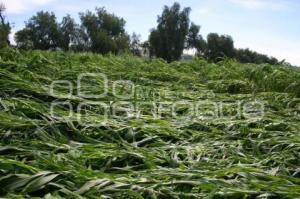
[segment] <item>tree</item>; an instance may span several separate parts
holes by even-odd
[[[4,17],[5,8],[4,4],[0,3],[0,48],[5,46],[10,45],[9,39],[9,35],[11,31],[11,28],[10,23],[5,21],[5,15]]]
[[[247,48],[248,49],[236,49],[235,52],[235,57],[239,62],[244,63],[253,63],[257,64],[268,63],[273,65],[278,64],[279,64],[279,62],[276,58],[272,57],[267,57],[269,56],[265,55],[252,51]]]
[[[91,45],[89,39],[89,38],[85,31],[84,27],[77,25],[76,25],[73,39],[70,46],[70,49],[77,52],[87,51],[89,50]]]
[[[74,19],[69,15],[63,17],[61,24],[60,22],[59,30],[61,35],[60,36],[60,40],[58,46],[62,48],[63,50],[67,51],[70,49],[71,45],[75,43],[76,39],[76,30],[78,27],[78,25],[76,24]]]
[[[107,12],[104,8],[96,8],[96,14],[89,11],[85,13],[80,13],[80,17],[82,25],[90,43],[90,49],[94,52],[105,54],[110,52],[113,53],[118,53],[129,49],[129,37],[125,31],[125,20]]]
[[[200,26],[197,25],[193,23],[191,23],[191,24],[187,38],[187,48],[190,49],[195,49],[197,50],[197,54],[203,56],[205,54],[206,48],[206,43],[202,36],[199,34],[200,30]]]
[[[165,59],[169,62],[177,60],[181,58],[182,53],[185,46],[186,37],[188,33],[190,20],[189,21],[190,8],[184,8],[181,12],[181,8],[178,3],[174,3],[172,7],[165,6],[161,16],[159,16],[157,21],[158,25],[156,29],[152,29],[149,37],[150,47],[150,56],[156,55],[155,56]]]
[[[17,44],[17,47],[21,49],[26,50],[33,49],[34,47],[34,46],[33,42],[31,38],[32,38],[32,30],[28,29],[29,28],[25,28],[21,30],[17,32],[16,32],[15,36],[15,40]]]
[[[133,33],[130,39],[130,50],[132,54],[137,56],[141,56],[141,45],[140,38],[141,36],[135,33]]]
[[[149,57],[150,55],[150,45],[149,41],[144,41],[146,42],[141,43],[141,49],[142,53],[141,51],[142,56],[144,56]]]
[[[222,58],[226,57],[230,58],[234,58],[235,53],[234,48],[234,43],[232,37],[227,35],[222,35],[220,36],[216,33],[209,33],[207,37],[207,48],[205,54],[205,56],[208,60],[216,62],[221,60]]]
[[[16,33],[16,42],[18,46],[21,46],[32,42],[32,47],[35,49],[39,49],[43,50],[54,49],[58,47],[59,47],[60,39],[60,35],[58,23],[56,22],[56,18],[54,13],[44,12],[45,11],[40,11],[34,16],[26,23],[25,29],[22,30]]]

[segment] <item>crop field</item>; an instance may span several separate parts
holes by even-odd
[[[32,51],[22,52],[12,49],[2,49],[0,56],[0,197],[5,198],[119,198],[133,199],[150,198],[156,199],[225,198],[230,199],[249,198],[300,198],[300,69],[292,66],[282,66],[243,64],[228,60],[213,64],[200,59],[168,63],[159,59],[148,60],[126,55],[115,56],[111,55],[102,56],[89,53],[76,54],[72,53]]]

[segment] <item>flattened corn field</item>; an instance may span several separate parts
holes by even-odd
[[[136,199],[147,198],[229,198],[300,198],[300,69],[289,66],[280,66],[241,64],[228,60],[216,64],[212,64],[200,59],[189,61],[174,62],[169,64],[161,60],[145,60],[125,55],[121,56],[32,51],[21,52],[11,49],[3,49],[0,53],[0,196],[4,198],[128,198]],[[86,94],[102,94],[105,83],[103,76],[107,76],[107,93],[99,99],[92,96],[82,96],[82,91]],[[81,79],[81,91],[77,89],[79,76],[85,73],[104,74]],[[156,115],[153,106],[160,110]]]

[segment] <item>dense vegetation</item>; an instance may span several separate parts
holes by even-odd
[[[0,48],[2,48],[8,46],[10,44],[9,39],[9,35],[11,31],[11,27],[9,22],[6,21],[4,14],[5,9],[4,5],[0,3]]]
[[[202,59],[168,63],[160,59],[146,60],[127,55],[118,56],[83,53],[32,51],[21,52],[7,48],[0,51],[0,196],[11,198],[31,198],[35,197],[56,198],[193,198],[300,198],[300,135],[300,98],[300,73],[299,68],[284,66],[241,64],[228,60],[213,65]],[[203,102],[223,104],[223,114],[209,120],[203,115],[187,114],[188,110],[186,106],[179,106],[176,111],[177,117],[172,116],[169,111],[164,111],[160,118],[153,118],[151,112],[147,106],[141,108],[139,117],[123,117],[126,106],[119,109],[117,115],[110,114],[106,123],[102,123],[103,111],[94,106],[97,100],[92,98],[85,99],[78,94],[76,80],[80,74],[87,73],[102,73],[108,76],[108,94],[100,100],[111,107],[119,101],[128,102],[136,105],[140,102],[153,102],[157,104],[164,102]],[[236,115],[238,99],[243,103],[250,101],[259,101],[265,104],[265,113],[262,118],[254,115],[250,117]],[[113,94],[112,85],[117,80],[131,80],[135,85],[135,95],[126,99],[120,99]],[[103,83],[101,79],[90,78],[84,80],[84,89],[96,94]],[[83,102],[89,103],[90,107],[83,113],[85,125],[78,121],[76,107]],[[70,89],[65,85],[55,85],[54,93],[50,93],[51,83],[56,80],[69,80],[73,85],[72,95],[68,95]],[[73,107],[73,116],[69,117],[69,106],[58,106],[53,109],[55,116],[50,111],[52,102],[66,102]],[[211,113],[210,106],[203,106],[200,113]],[[118,93],[126,93],[129,89],[120,87]],[[98,126],[88,125],[93,123],[102,124]]]
[[[255,63],[260,64],[264,63],[275,64],[280,64],[277,59],[245,49],[235,49],[233,39],[227,35],[219,35],[216,33],[209,33],[205,41],[199,33],[201,27],[191,22],[189,16],[191,9],[187,7],[182,9],[178,3],[174,3],[171,7],[165,6],[162,13],[157,20],[158,26],[151,30],[148,41],[141,43],[138,34],[133,33],[131,38],[125,29],[126,20],[108,12],[103,8],[96,8],[95,12],[87,11],[84,13],[79,13],[80,23],[78,25],[70,15],[63,17],[62,21],[58,22],[54,13],[50,12],[39,11],[26,22],[24,28],[16,32],[15,39],[17,48],[25,50],[35,49],[44,50],[57,50],[81,52],[92,52],[102,54],[107,54],[109,53],[118,54],[126,52],[130,52],[135,55],[142,56],[148,55],[151,57],[163,58],[169,62],[182,59],[183,49],[194,49],[197,51],[196,56],[202,57],[212,62],[217,62],[227,58],[235,59],[242,63]],[[11,28],[9,23],[5,19],[4,14],[5,8],[1,3],[0,10],[0,47],[6,47],[9,43],[8,37]]]
[[[232,36],[210,33],[205,40],[200,33],[200,26],[190,21],[191,8],[181,8],[178,2],[169,7],[165,6],[157,21],[157,26],[150,31],[149,40],[142,43],[138,34],[134,33],[130,37],[125,28],[126,21],[102,8],[79,13],[79,24],[68,14],[59,23],[54,13],[39,11],[25,23],[25,28],[15,34],[16,46],[10,49],[9,35],[12,27],[4,15],[5,7],[0,4],[0,197],[9,198],[158,198],[164,199],[201,198],[248,198],[300,198],[300,69],[277,59],[246,49],[236,49]],[[183,51],[193,49],[198,53],[189,61],[181,60]]]

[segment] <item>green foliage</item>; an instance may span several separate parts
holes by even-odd
[[[221,60],[225,57],[232,58],[234,57],[234,44],[233,40],[230,36],[224,35],[219,36],[217,33],[210,33],[207,37],[207,50],[206,48],[205,56],[208,60],[216,62]]]
[[[34,51],[25,51],[21,53],[17,50],[7,48],[0,51],[0,197],[7,198],[173,198],[300,198],[299,177],[299,130],[299,98],[294,98],[299,91],[299,68],[284,66],[241,64],[228,59],[217,64],[209,63],[202,59],[168,63],[160,59],[146,60],[127,55],[120,56],[85,53]],[[187,111],[187,107],[178,107],[176,119],[167,113],[161,118],[154,119],[148,107],[143,107],[141,117],[128,119],[109,118],[107,123],[100,126],[86,126],[79,123],[76,118],[76,108],[72,112],[74,117],[66,118],[68,111],[64,106],[54,108],[55,117],[49,112],[52,101],[69,101],[74,107],[84,100],[78,96],[75,88],[72,97],[68,97],[68,88],[56,86],[54,96],[48,91],[53,80],[70,80],[76,89],[76,79],[80,73],[93,73],[105,73],[109,79],[108,95],[101,101],[109,103],[119,101],[112,93],[112,82],[122,79],[134,82],[139,92],[127,102],[136,103],[142,101],[170,101],[209,102],[223,103],[224,116],[216,119],[187,118],[182,117]],[[265,102],[265,115],[261,118],[237,118],[235,100],[244,102],[256,100]],[[99,120],[101,113],[98,109],[89,109],[86,115],[86,122],[91,123]],[[85,82],[85,88],[92,93],[99,93],[99,84],[88,78]],[[208,107],[202,106],[203,111],[212,111]],[[94,98],[89,100],[93,102],[97,102]]]
[[[165,6],[162,15],[158,17],[157,24],[158,22],[157,28],[152,30],[149,37],[150,47],[150,54],[163,59],[167,60],[169,62],[174,61],[180,59],[185,46],[186,37],[187,37],[189,29],[190,19],[189,21],[190,8],[184,8],[182,11],[178,3],[174,3],[174,5],[170,7]]]
[[[60,39],[59,25],[56,21],[56,18],[54,13],[40,11],[27,22],[26,25],[25,29],[22,30],[16,33],[16,39],[17,45],[21,48],[29,48],[31,43],[32,43],[33,50],[34,49],[39,49],[43,50],[54,49],[58,47],[59,47]]]
[[[142,54],[142,48],[141,50],[142,45],[140,39],[141,36],[136,34],[137,33],[133,33],[130,39],[130,50],[132,54],[140,57]]]
[[[91,51],[103,54],[112,53],[118,53],[127,51],[129,48],[129,37],[124,30],[125,22],[123,19],[119,18],[114,15],[109,13],[104,8],[100,8],[94,13],[88,11],[79,15],[82,23],[81,25],[76,24],[73,18],[68,15],[64,17],[60,23],[58,23],[54,13],[40,11],[27,22],[25,28],[17,32],[15,38],[18,48],[23,49],[34,49],[49,50],[61,49],[65,51],[71,50],[76,51]]]
[[[32,38],[32,30],[31,30],[28,28],[24,28],[24,29],[17,31],[15,35],[15,38],[17,45],[18,48],[23,50],[27,50],[34,49],[34,46]]]
[[[72,43],[73,44],[73,46],[77,39],[76,36],[76,32],[78,29],[77,25],[74,20],[74,19],[71,18],[70,15],[66,15],[68,16],[63,17],[62,21],[60,25],[60,33],[61,35],[60,40],[58,46],[62,48],[63,50],[68,51],[70,48]]]
[[[197,24],[192,23],[190,27],[188,36],[187,41],[187,48],[190,49],[195,48],[197,51],[198,55],[203,56],[206,51],[207,47],[206,42],[199,33],[200,29],[200,26],[196,25]]]
[[[0,48],[2,48],[8,46],[10,44],[9,39],[9,35],[11,31],[11,27],[9,22],[6,22],[4,14],[5,8],[4,4],[0,3]]]
[[[235,56],[235,57],[239,62],[244,63],[249,63],[262,64],[262,63],[277,64],[279,63],[277,59],[272,57],[268,57],[267,55],[260,54],[256,52],[252,51],[248,49],[236,49]]]
[[[95,13],[88,11],[85,13],[80,13],[80,17],[82,25],[87,33],[88,39],[91,42],[90,47],[91,51],[103,54],[111,53],[115,53],[115,54],[126,51],[129,47],[129,37],[125,31],[125,20],[107,12],[104,8],[97,8]]]
[[[203,57],[211,62],[216,63],[228,58],[233,58],[242,63],[253,63],[260,64],[264,63],[275,64],[280,64],[276,58],[265,55],[246,49],[235,49],[233,39],[227,35],[219,35],[216,33],[210,33],[205,41],[199,32],[201,27],[190,22],[189,16],[191,9],[186,7],[181,10],[179,3],[174,3],[171,7],[165,6],[162,13],[157,20],[158,24],[156,28],[151,30],[148,41],[141,43],[139,37],[135,32],[131,37],[126,33],[125,28],[126,23],[124,19],[108,12],[103,8],[96,8],[95,12],[88,11],[79,15],[82,24],[76,24],[73,18],[68,15],[64,17],[60,23],[57,22],[54,13],[40,11],[27,22],[25,28],[16,32],[15,38],[18,48],[26,50],[30,49],[53,50],[59,50],[81,52],[91,52],[103,54],[117,54],[130,52],[134,55],[139,56],[146,56],[162,58],[168,62],[180,60],[184,49],[195,49],[198,57]],[[2,22],[0,25],[0,47],[4,47],[9,43],[8,38],[10,31],[9,23],[5,23],[3,15],[4,6],[0,14]],[[192,59],[191,55],[184,56]]]

